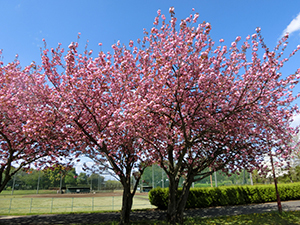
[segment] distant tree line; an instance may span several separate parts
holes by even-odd
[[[5,188],[7,190],[11,190],[14,185],[14,190],[18,190],[53,189],[55,190],[61,187],[90,187],[92,191],[110,190],[121,189],[122,187],[121,182],[114,180],[109,180],[105,181],[105,177],[95,173],[87,174],[82,172],[78,175],[75,170],[75,168],[68,169],[61,167],[54,168],[56,169],[50,168],[44,170],[40,170],[30,169],[26,171],[20,171],[15,174],[14,178],[9,181]]]

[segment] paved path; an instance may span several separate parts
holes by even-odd
[[[119,221],[119,213],[83,213],[81,214],[66,214],[46,215],[24,216],[4,216],[0,217],[0,225],[11,225],[24,224],[28,225],[45,224],[87,224],[96,224],[100,222],[111,221]],[[185,216],[192,217],[196,216],[205,217],[211,217],[227,215],[234,215],[245,214],[260,213],[274,211],[278,210],[276,202],[271,203],[257,204],[237,206],[215,207],[200,209],[191,209],[185,211]],[[166,211],[154,210],[147,211],[135,211],[131,213],[131,220],[164,220],[166,217]],[[300,211],[300,201],[287,201],[282,203],[283,211]]]

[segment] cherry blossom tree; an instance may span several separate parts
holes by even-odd
[[[22,169],[28,169],[33,165],[38,168],[41,166],[50,165],[58,160],[60,156],[64,156],[65,152],[61,145],[61,141],[63,137],[60,133],[59,122],[54,114],[47,110],[47,106],[42,104],[39,98],[38,88],[39,84],[43,82],[33,64],[22,69],[21,68],[17,59],[13,62],[5,65],[0,60],[0,153],[1,157],[0,162],[0,193],[4,188],[13,175]]]
[[[283,52],[286,47],[288,35],[284,36],[272,51],[264,43],[259,27],[254,35],[248,36],[243,43],[240,36],[228,46],[222,45],[223,38],[217,46],[210,36],[211,25],[205,22],[197,24],[198,14],[191,15],[178,24],[175,17],[174,8],[170,8],[171,18],[169,23],[159,10],[150,33],[146,32],[143,39],[137,41],[137,48],[132,40],[127,47],[118,43],[112,46],[113,54],[100,52],[96,58],[91,57],[92,51],[85,50],[83,54],[78,53],[78,43],[70,43],[66,54],[60,45],[55,49],[47,49],[46,44],[42,54],[42,69],[31,73],[35,65],[20,70],[14,63],[1,68],[1,127],[2,131],[1,148],[6,160],[15,157],[21,162],[30,162],[27,158],[19,158],[27,148],[26,156],[34,155],[42,157],[52,152],[58,154],[67,148],[76,158],[81,154],[89,156],[103,169],[108,168],[114,172],[123,185],[123,198],[120,224],[128,223],[133,198],[140,178],[146,166],[157,161],[169,177],[169,188],[168,218],[170,223],[183,222],[183,214],[190,188],[193,182],[204,178],[219,170],[230,173],[245,168],[250,172],[255,168],[259,168],[264,155],[274,151],[284,160],[297,144],[290,145],[297,129],[290,126],[291,119],[298,110],[293,104],[294,97],[292,91],[300,77],[300,70],[288,76],[283,76],[280,71],[286,61],[299,50],[300,45],[285,59]],[[22,153],[11,153],[12,145],[21,146]],[[132,176],[136,178],[136,183],[131,191],[130,185]],[[184,179],[182,191],[178,192],[180,178]],[[16,136],[7,139],[8,134]]]
[[[241,43],[241,37],[237,37],[229,46],[222,45],[223,39],[219,41],[220,45],[216,46],[214,41],[210,38],[211,25],[205,22],[197,24],[198,14],[191,15],[178,24],[175,17],[174,8],[170,8],[171,18],[169,24],[159,10],[158,15],[155,19],[154,26],[149,33],[145,32],[144,43],[145,47],[142,60],[144,70],[139,93],[139,101],[144,103],[144,109],[140,111],[144,116],[143,124],[148,127],[147,133],[141,132],[143,138],[152,154],[152,159],[158,162],[169,177],[169,190],[168,219],[171,224],[183,221],[183,212],[192,183],[208,176],[215,171],[222,170],[229,173],[244,168],[251,172],[255,168],[259,168],[263,155],[275,150],[280,155],[282,160],[288,155],[293,148],[290,144],[296,131],[290,124],[292,118],[297,109],[292,103],[295,98],[292,94],[292,90],[300,77],[300,69],[294,74],[285,77],[279,72],[284,63],[299,50],[300,46],[291,53],[288,58],[283,58],[283,51],[286,47],[288,35],[284,36],[279,42],[275,49],[271,50],[265,45],[259,27],[252,36],[247,36],[245,41]],[[185,178],[182,187],[182,192],[178,192],[180,178]],[[210,173],[206,168],[212,168]]]
[[[139,107],[135,104],[137,96],[136,90],[140,84],[140,69],[138,66],[140,57],[137,49],[132,46],[131,41],[128,48],[122,46],[118,43],[112,46],[114,54],[99,52],[98,57],[94,58],[90,56],[92,52],[85,50],[83,54],[78,53],[78,43],[71,43],[65,56],[63,48],[49,49],[45,48],[42,54],[42,62],[45,75],[52,85],[52,91],[45,104],[50,105],[53,111],[57,112],[60,116],[60,120],[65,124],[64,128],[68,133],[70,144],[79,145],[81,150],[70,152],[76,156],[82,154],[90,157],[96,164],[98,168],[113,171],[123,185],[123,197],[120,224],[128,223],[133,200],[141,175],[146,167],[151,162],[146,160],[147,152],[144,146],[143,141],[137,134],[136,128],[139,126],[140,118],[138,115]],[[136,180],[135,184],[131,190],[131,181],[134,176]],[[140,127],[139,130],[146,129],[146,127]],[[50,51],[53,56],[48,56]]]

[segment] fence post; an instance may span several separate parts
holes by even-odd
[[[10,200],[9,210],[8,212],[9,214],[11,210],[12,198]]]
[[[253,182],[252,171],[250,174],[250,182],[253,187]]]
[[[14,191],[15,183],[16,178],[16,174],[15,174],[13,179],[13,183],[11,195],[13,195]]]
[[[72,197],[72,203],[71,208],[71,212],[73,212],[73,203],[74,197]]]
[[[215,187],[218,187],[217,180],[217,175],[215,170],[214,174],[215,178]]]
[[[37,190],[36,194],[38,194],[39,190],[40,176],[40,171],[38,169],[38,179],[37,186]]]
[[[52,213],[53,203],[53,199],[52,197],[51,206],[50,213]]]
[[[114,196],[112,196],[112,210],[114,210]]]
[[[92,197],[92,211],[94,211],[94,197]]]
[[[30,209],[29,213],[31,213],[32,205],[32,199],[31,197],[30,205]]]

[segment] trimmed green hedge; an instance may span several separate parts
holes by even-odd
[[[274,185],[256,185],[254,186],[233,186],[229,187],[209,188],[191,188],[190,191],[186,206],[186,208],[202,208],[216,206],[239,205],[255,203],[259,203],[270,202],[276,201],[276,194]],[[278,187],[281,201],[294,200],[300,200],[300,183],[292,183],[290,184],[279,184]],[[154,188],[149,193],[149,199],[151,204],[156,206],[160,209],[166,209],[168,204],[168,195],[169,191],[166,187],[165,189],[159,188]],[[178,195],[182,191],[179,188]]]

